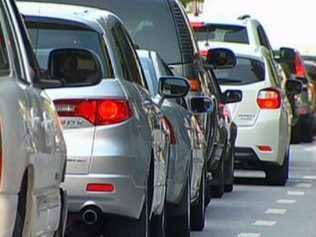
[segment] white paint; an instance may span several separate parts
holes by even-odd
[[[280,215],[284,215],[287,211],[287,209],[276,209],[268,208],[270,209],[266,210],[265,214]]]
[[[237,237],[260,237],[261,235],[261,233],[240,233],[240,235],[239,233]]]
[[[240,170],[236,170],[234,173],[235,177],[246,178],[250,177],[255,178],[265,178],[265,172],[261,171],[250,171]]]
[[[303,179],[312,180],[316,180],[316,176],[303,176]]]
[[[274,221],[259,220],[258,220],[254,223],[253,224],[253,225],[258,226],[273,226],[278,222]]]
[[[300,188],[311,188],[312,187],[312,183],[300,183],[296,185],[295,186],[295,187]]]
[[[277,203],[282,204],[292,204],[296,203],[296,200],[285,199],[284,199],[277,200]]]
[[[300,191],[288,191],[287,193],[288,195],[297,196],[303,196],[306,194],[304,192]]]

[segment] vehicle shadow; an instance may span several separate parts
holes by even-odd
[[[267,181],[263,178],[250,178],[246,177],[248,178],[242,177],[235,177],[235,184],[244,185],[251,185],[260,186],[264,186],[269,185],[265,182]]]

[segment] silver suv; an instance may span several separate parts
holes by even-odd
[[[49,83],[41,78],[23,22],[13,1],[1,0],[0,16],[1,14],[0,32],[0,93],[1,97],[0,110],[0,213],[0,237],[6,237],[11,236],[15,237],[26,236],[52,236],[59,237],[63,236],[67,212],[65,194],[59,187],[63,180],[66,161],[66,148],[57,115],[54,105],[42,89],[61,85],[57,80]]]

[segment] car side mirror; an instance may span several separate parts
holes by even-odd
[[[225,104],[234,103],[236,103],[242,101],[242,96],[243,98],[242,91],[238,90],[226,90],[222,95],[223,100]]]
[[[233,51],[223,48],[216,48],[212,49],[209,49],[207,52],[206,58],[206,62],[205,66],[214,69],[222,69],[233,68],[236,64],[237,61],[236,56]]]
[[[285,86],[287,95],[296,95],[301,93],[303,89],[303,84],[300,80],[294,79],[289,79],[288,81],[287,79]]]
[[[203,96],[194,96],[189,99],[189,106],[190,110],[193,114],[212,113],[214,112],[214,103],[211,99],[211,98]]]
[[[56,49],[51,51],[49,55],[48,62],[48,80],[60,81],[64,87],[70,87],[85,86],[94,85],[98,83],[102,78],[102,68],[101,63],[97,55],[89,50],[72,48],[64,48],[60,49]]]
[[[172,76],[168,77],[160,77],[159,82],[159,94],[164,98],[175,98],[184,97],[188,94],[190,87],[190,86],[189,82],[185,79],[180,77],[175,77]]]
[[[294,65],[295,63],[296,56],[296,52],[295,49],[285,47],[281,47],[279,51],[279,57],[278,62],[280,63]]]

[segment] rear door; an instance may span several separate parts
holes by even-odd
[[[237,57],[237,64],[234,68],[230,69],[226,69],[214,70],[218,81],[221,86],[223,92],[228,89],[240,89],[243,93],[243,98],[241,102],[228,105],[231,112],[234,122],[239,126],[246,127],[254,125],[258,117],[260,110],[257,104],[257,97],[260,90],[265,87],[265,63],[256,59],[245,57]]]

